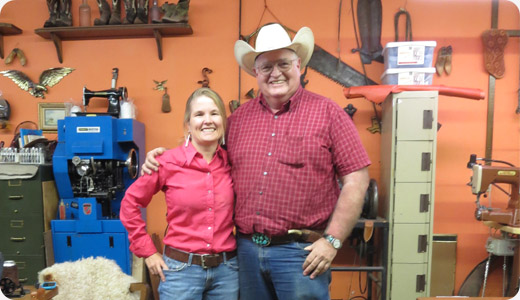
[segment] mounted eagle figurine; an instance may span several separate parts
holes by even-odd
[[[42,72],[39,78],[39,83],[32,81],[27,75],[20,71],[16,70],[11,70],[1,71],[0,74],[9,78],[13,80],[21,89],[29,92],[33,96],[39,98],[45,99],[45,94],[48,90],[46,86],[51,87],[55,85],[60,82],[63,78],[74,70],[73,68],[61,67],[59,68],[51,68],[46,70]]]

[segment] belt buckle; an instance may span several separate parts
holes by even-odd
[[[204,255],[199,256],[201,257],[201,266],[203,269],[207,269],[209,267],[205,265],[205,258],[207,255],[208,254],[204,254]]]
[[[259,246],[264,247],[269,246],[271,242],[271,238],[261,233],[254,233],[251,238],[253,242]]]

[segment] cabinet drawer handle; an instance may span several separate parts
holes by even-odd
[[[433,123],[433,111],[431,110],[424,110],[423,113],[423,129],[432,129]]]
[[[428,244],[427,235],[419,235],[418,238],[418,253],[423,253],[427,252],[427,248]]]
[[[23,228],[24,226],[24,220],[11,220],[10,223],[10,227],[13,228]]]
[[[23,199],[23,195],[10,195],[8,198],[11,200],[19,200]]]
[[[22,242],[26,240],[26,237],[11,237],[10,240],[14,242]]]
[[[423,152],[421,155],[421,171],[430,171],[431,169],[431,162],[432,164],[431,157],[431,153],[427,152]]]
[[[426,281],[426,275],[422,274],[416,276],[416,292],[419,293],[423,292],[425,291]]]
[[[428,212],[429,210],[430,201],[429,200],[429,194],[420,194],[420,207],[419,212],[421,213]]]

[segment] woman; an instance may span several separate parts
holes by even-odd
[[[178,300],[184,299],[225,300],[238,299],[238,267],[236,253],[236,244],[233,234],[233,213],[234,195],[226,151],[219,145],[224,142],[226,119],[224,104],[217,93],[208,88],[200,88],[193,92],[187,101],[184,119],[186,142],[182,145],[167,151],[157,159],[161,162],[158,172],[142,176],[128,188],[122,201],[120,217],[123,224],[129,232],[130,250],[139,257],[146,257],[145,262],[151,274],[160,276],[161,282],[158,289],[161,300],[173,299]],[[146,230],[146,225],[141,216],[140,207],[145,207],[150,203],[152,196],[160,190],[164,191],[167,208],[167,216],[168,230],[163,240],[165,247],[163,256],[159,254]]]

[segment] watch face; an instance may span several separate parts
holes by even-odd
[[[326,235],[326,238],[329,243],[336,249],[340,249],[341,248],[341,244],[340,240],[335,238],[331,235]]]

